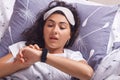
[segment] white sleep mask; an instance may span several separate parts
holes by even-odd
[[[50,15],[56,11],[60,11],[63,12],[70,24],[74,26],[75,24],[74,16],[73,15],[71,11],[67,8],[59,6],[60,7],[56,7],[51,9],[44,14],[44,20],[46,20]]]

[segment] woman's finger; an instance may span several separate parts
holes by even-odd
[[[34,48],[38,50],[42,50],[41,49],[37,44],[34,44]]]
[[[34,46],[32,45],[27,46],[34,49]]]

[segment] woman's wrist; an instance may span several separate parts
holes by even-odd
[[[24,68],[22,64],[23,63],[17,62],[11,62],[11,65],[15,66],[14,67],[15,72],[16,71],[20,70]]]

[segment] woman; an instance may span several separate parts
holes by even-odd
[[[91,77],[93,73],[93,71],[92,69],[83,58],[80,52],[78,51],[73,51],[67,48],[71,47],[74,42],[75,38],[76,38],[78,33],[77,32],[79,24],[79,21],[76,10],[72,6],[67,4],[63,2],[58,1],[54,1],[52,2],[51,2],[47,9],[41,13],[39,17],[33,26],[29,29],[23,33],[25,38],[26,38],[26,41],[22,41],[17,43],[10,46],[9,47],[11,53],[0,59],[0,67],[0,71],[3,71],[0,73],[0,77],[4,77],[8,75],[12,74],[12,75],[5,78],[9,78],[23,80],[36,80],[36,78],[39,78],[39,80],[70,80],[72,75],[74,77],[75,77],[81,80],[90,80]],[[7,61],[13,56],[15,57],[14,61]],[[9,70],[8,68],[9,66]]]

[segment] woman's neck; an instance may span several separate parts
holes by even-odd
[[[64,49],[48,49],[49,51],[49,53],[53,54],[57,54],[64,53]]]

